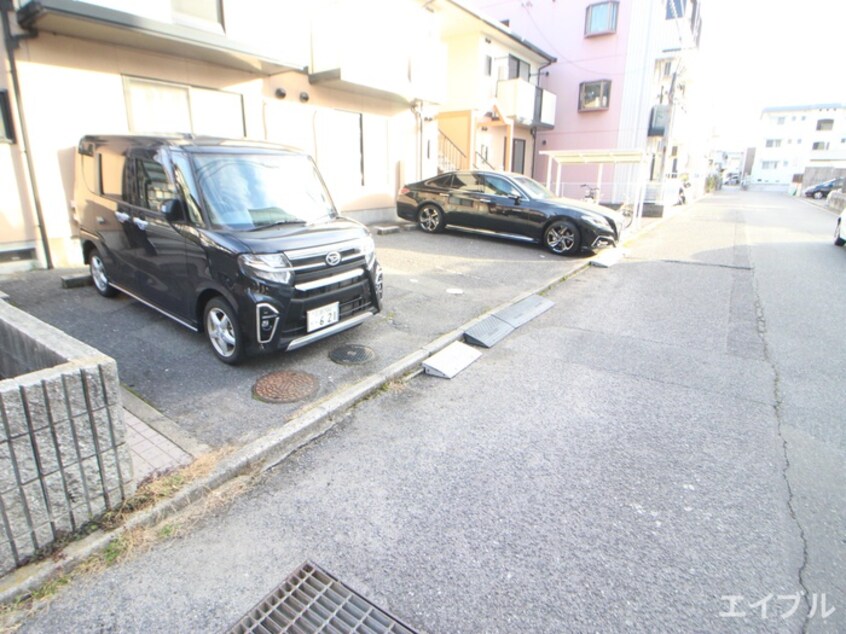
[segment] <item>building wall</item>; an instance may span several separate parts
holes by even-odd
[[[436,123],[419,120],[405,102],[309,84],[307,74],[293,71],[270,78],[191,60],[41,32],[38,38],[24,42],[16,55],[32,152],[51,253],[56,266],[82,266],[72,208],[74,151],[80,137],[86,134],[148,132],[191,132],[181,128],[153,130],[133,129],[129,120],[126,78],[151,80],[240,95],[243,105],[243,134],[246,138],[265,139],[302,148],[314,155],[341,213],[369,221],[375,210],[392,210],[399,183],[436,171],[437,143]],[[24,241],[37,244],[33,213],[22,205],[30,188],[25,183],[20,144],[0,146],[0,159],[17,178],[18,187],[4,187],[1,195],[9,199],[0,217],[3,230],[0,249]],[[195,118],[221,128],[194,132],[222,134],[233,128],[211,104],[200,106]],[[288,96],[278,100],[274,91],[283,86]],[[300,102],[300,92],[309,94],[307,103]],[[57,118],[55,104],[60,101],[62,116]],[[242,130],[240,121],[233,127]]]
[[[817,106],[801,106],[794,108],[777,108],[765,109],[762,113],[754,162],[749,180],[752,186],[788,186],[796,174],[802,174],[812,161],[823,161],[846,157],[846,106],[838,104],[822,104]],[[832,130],[817,130],[819,121],[833,119]],[[814,149],[814,143],[828,144],[825,149]]]

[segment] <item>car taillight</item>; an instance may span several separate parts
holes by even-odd
[[[399,191],[399,195],[406,195],[411,192],[409,188],[404,186]]]

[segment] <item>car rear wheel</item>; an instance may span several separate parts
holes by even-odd
[[[823,192],[819,191],[817,191],[813,193],[813,198],[819,200],[823,198]]]
[[[838,220],[835,230],[834,237],[834,244],[837,246],[843,246],[846,242],[840,235],[841,231],[841,222],[842,221]]]
[[[117,294],[117,290],[111,286],[104,262],[98,250],[95,248],[89,253],[89,269],[94,286],[98,293],[105,297],[112,297]]]
[[[561,255],[571,255],[579,251],[580,245],[580,234],[578,228],[572,223],[568,221],[555,221],[544,231],[544,243],[547,249],[556,254]]]
[[[244,344],[242,335],[238,326],[237,316],[227,301],[219,297],[215,297],[208,302],[205,309],[204,316],[205,332],[214,353],[223,362],[234,365],[242,361]]]
[[[419,227],[424,231],[430,233],[436,233],[442,231],[445,223],[444,218],[444,214],[439,206],[432,204],[424,204],[418,211],[417,217]]]

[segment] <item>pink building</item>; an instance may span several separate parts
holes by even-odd
[[[705,177],[697,165],[700,153],[696,126],[692,124],[693,82],[701,23],[699,0],[565,0],[466,0],[481,15],[505,22],[512,31],[548,50],[558,60],[534,80],[558,97],[554,129],[537,131],[534,178],[548,183],[565,196],[581,197],[584,183],[596,186],[601,171],[600,200],[606,203],[631,202],[640,187],[648,202],[668,202],[677,195],[680,180],[696,181]],[[614,151],[640,151],[643,163],[613,165]],[[561,181],[557,179],[558,165],[548,166],[554,152],[562,160]],[[576,151],[610,151],[579,158]],[[578,163],[606,159],[605,163]]]

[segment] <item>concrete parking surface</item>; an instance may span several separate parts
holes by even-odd
[[[103,298],[91,287],[62,290],[59,277],[69,271],[37,271],[0,280],[0,290],[5,291],[15,305],[115,358],[122,382],[198,442],[213,448],[244,444],[283,424],[294,411],[385,367],[441,335],[524,292],[567,275],[585,263],[584,257],[564,258],[547,253],[538,246],[449,232],[439,235],[427,235],[415,229],[376,237],[378,257],[385,271],[384,311],[359,327],[300,350],[254,357],[235,368],[216,361],[204,336],[192,332],[129,297]],[[258,378],[281,369],[307,372],[319,378],[319,389],[309,400],[288,404],[269,404],[253,398],[252,388]],[[375,359],[363,366],[338,365],[329,359],[329,352],[346,342],[364,345],[375,351]]]

